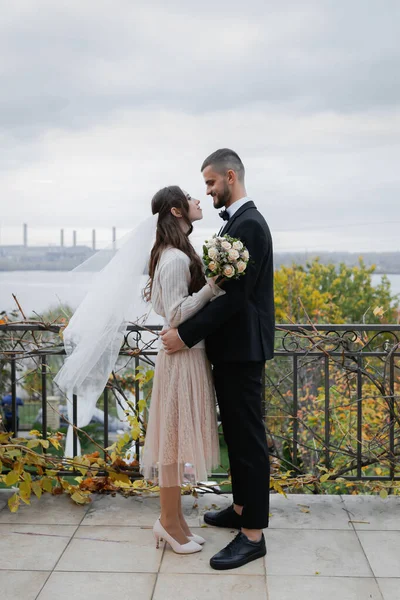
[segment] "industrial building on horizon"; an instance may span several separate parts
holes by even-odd
[[[73,229],[73,235],[72,246],[65,246],[64,228],[60,230],[60,245],[34,246],[29,246],[28,241],[28,226],[25,222],[23,225],[23,243],[18,245],[0,245],[0,271],[31,270],[71,270],[91,256],[96,252],[96,230],[92,229],[92,239],[91,248],[87,245],[78,245],[77,236],[77,231]],[[112,227],[112,243],[116,243],[116,227]]]

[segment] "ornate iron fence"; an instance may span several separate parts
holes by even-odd
[[[299,325],[286,324],[277,326],[275,360],[266,364],[264,405],[267,434],[271,451],[286,468],[298,473],[305,473],[318,467],[349,480],[400,480],[400,423],[398,405],[400,386],[398,371],[400,325],[365,325],[361,324],[329,325]],[[17,394],[18,374],[25,361],[33,360],[40,370],[42,419],[43,438],[47,436],[47,412],[49,380],[54,374],[50,372],[49,363],[52,357],[64,355],[64,351],[59,338],[60,326],[31,323],[11,323],[0,325],[0,360],[3,364],[3,386],[11,395],[11,430],[17,431]],[[141,364],[153,365],[157,352],[158,326],[145,329],[131,325],[127,329],[120,356],[126,356],[131,367],[135,369]],[[107,387],[104,391],[104,447],[109,446],[109,419],[110,397]],[[73,425],[77,426],[77,410],[79,399],[73,396]],[[140,398],[139,382],[135,382],[135,403],[138,410]],[[74,455],[77,448],[77,435],[74,430]],[[136,441],[136,456],[139,457],[140,442]]]

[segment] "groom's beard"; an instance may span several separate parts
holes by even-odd
[[[215,194],[213,197],[214,207],[215,209],[219,209],[225,207],[227,203],[231,198],[231,193],[227,184],[225,184],[223,192],[219,194]]]

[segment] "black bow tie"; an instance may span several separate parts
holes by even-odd
[[[230,217],[228,212],[225,208],[225,210],[223,210],[218,213],[221,218],[226,221],[228,221]]]

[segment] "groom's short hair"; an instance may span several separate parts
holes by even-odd
[[[227,148],[223,148],[214,152],[205,159],[201,167],[201,173],[207,166],[212,166],[219,173],[224,174],[229,170],[236,171],[239,181],[244,182],[245,168],[238,154],[232,150]]]

